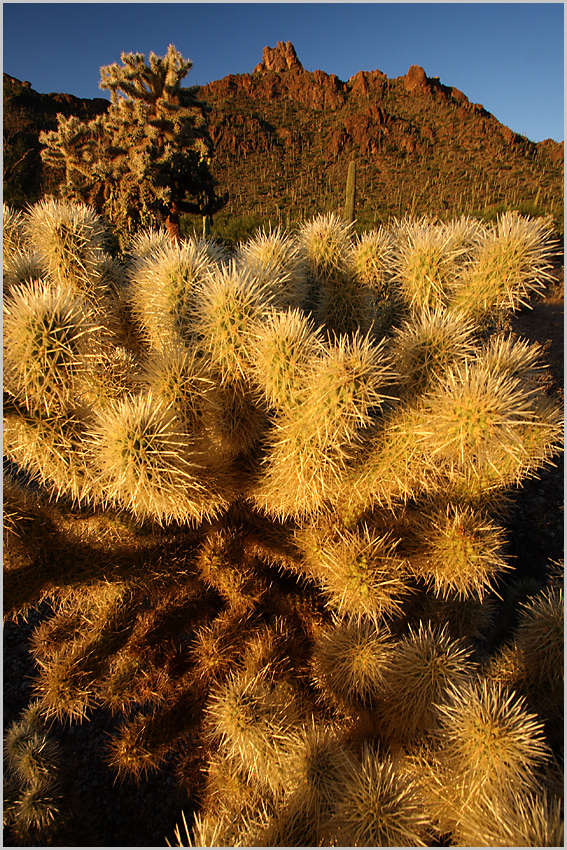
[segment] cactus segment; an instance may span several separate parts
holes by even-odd
[[[356,165],[355,161],[351,161],[349,164],[347,179],[345,201],[345,210],[344,217],[347,222],[354,222],[355,218],[356,181]]]
[[[548,757],[548,750],[544,740],[542,725],[533,714],[526,711],[524,700],[500,685],[483,681],[461,686],[446,704],[439,706],[441,720],[438,734],[442,745],[440,756],[442,763],[449,771],[464,800],[468,797],[508,786],[516,788],[529,787],[534,782],[532,770],[543,765]]]
[[[482,232],[474,247],[470,259],[456,278],[451,288],[451,301],[455,308],[477,318],[496,310],[517,310],[521,306],[529,306],[529,296],[542,292],[547,282],[552,279],[550,259],[556,248],[549,220],[523,218],[512,211],[500,216],[494,228]]]
[[[494,580],[511,568],[505,558],[505,531],[480,512],[470,508],[462,508],[450,504],[445,510],[438,509],[431,515],[425,514],[416,521],[416,531],[419,541],[417,548],[420,554],[412,562],[412,566],[421,577],[430,584],[435,594],[444,598],[451,596],[462,600],[474,596],[482,600],[486,592],[491,590]]]
[[[204,247],[191,240],[178,245],[163,244],[158,232],[154,237],[155,245],[150,242],[145,247],[146,255],[144,259],[139,258],[130,271],[130,298],[134,314],[140,323],[150,348],[158,350],[169,344],[173,338],[187,343],[191,341],[191,318],[195,309],[195,302],[199,286],[206,274],[213,265]]]
[[[292,409],[296,406],[298,398],[303,397],[308,379],[314,367],[326,350],[319,330],[297,309],[280,312],[269,312],[265,321],[259,324],[253,344],[254,372],[258,386],[263,390],[267,404],[280,412]]]
[[[101,328],[96,323],[83,302],[76,297],[68,287],[38,283],[16,288],[4,302],[4,325],[6,332],[4,349],[8,390],[31,411],[40,409],[45,416],[66,411],[80,394],[80,384],[89,368],[89,363],[98,354],[96,342]]]
[[[199,348],[208,359],[211,372],[219,381],[221,385],[246,381],[253,364],[253,340],[258,322],[262,320],[271,303],[267,286],[259,284],[248,270],[239,268],[234,261],[230,265],[220,268],[214,275],[210,274],[200,285],[190,327],[197,340]]]
[[[475,670],[471,660],[471,652],[460,643],[450,639],[445,627],[439,630],[421,622],[415,631],[410,627],[408,634],[393,648],[378,711],[386,738],[406,743],[414,741],[436,729],[439,724],[438,708],[449,700],[451,693],[459,690],[471,680]]]
[[[389,630],[385,627],[377,629],[370,619],[359,620],[352,618],[342,619],[335,617],[331,626],[324,630],[316,639],[312,659],[312,675],[324,697],[330,696],[341,704],[371,709],[379,699],[388,675],[393,656],[394,644]]]
[[[449,367],[471,358],[477,348],[474,326],[459,316],[438,308],[433,310],[426,309],[412,321],[407,321],[394,334],[393,341],[396,354],[396,368],[401,377],[401,383],[404,393],[410,398],[427,390],[437,381],[442,380]]]
[[[161,523],[174,520],[179,522],[199,520],[208,515],[214,515],[222,503],[222,498],[216,505],[212,492],[199,477],[202,466],[191,450],[191,442],[182,429],[173,409],[156,400],[149,393],[109,404],[105,410],[99,412],[90,433],[91,450],[95,468],[94,485],[103,500],[111,504],[122,504],[140,518],[153,518]]]
[[[394,280],[404,301],[411,310],[417,313],[426,308],[432,309],[448,306],[451,285],[460,265],[465,249],[457,246],[452,234],[426,221],[416,222],[402,222],[399,229],[394,260]]]
[[[393,761],[388,756],[382,757],[366,743],[359,758],[353,759],[344,772],[342,791],[335,804],[335,811],[329,825],[334,844],[338,846],[389,847],[414,846],[425,846],[427,820],[421,809],[416,785],[397,771]]]
[[[52,200],[38,201],[28,212],[25,218],[24,230],[31,246],[40,256],[54,282],[73,287],[80,293],[96,300],[96,287],[104,260],[108,236],[101,218],[87,205],[75,202]]]
[[[247,268],[260,285],[265,284],[271,297],[271,303],[279,310],[298,308],[303,302],[306,295],[306,274],[304,261],[300,254],[299,246],[291,235],[284,234],[278,227],[274,231],[261,231],[244,243],[239,246],[237,257],[240,264]]]

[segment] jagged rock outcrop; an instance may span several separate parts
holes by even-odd
[[[418,91],[422,93],[425,93],[429,91],[428,81],[424,69],[417,65],[412,65],[403,79],[405,89],[408,92]]]
[[[422,67],[413,64],[405,75],[391,79],[379,70],[361,70],[344,82],[334,74],[304,69],[291,42],[278,42],[276,47],[264,47],[262,59],[251,74],[232,74],[199,88],[196,95],[210,106],[207,124],[216,149],[211,169],[219,183],[218,192],[229,192],[229,204],[216,220],[244,216],[262,222],[276,219],[285,225],[313,214],[341,208],[349,160],[357,160],[357,219],[370,224],[407,212],[439,214],[479,213],[504,206],[532,205],[535,211],[550,212],[562,220],[563,190],[563,145],[550,140],[537,144],[507,128],[479,104],[470,102],[464,92],[427,75]],[[71,95],[39,95],[27,86],[25,96],[33,97],[37,129],[44,129],[58,111],[83,115],[89,104]],[[10,123],[18,115],[12,93],[3,121]],[[108,102],[98,98],[90,102],[92,110],[104,109]]]
[[[409,208],[439,215],[447,210],[476,212],[500,204],[514,205],[536,199],[553,210],[562,205],[561,145],[538,145],[504,126],[480,104],[470,102],[462,91],[426,74],[422,67],[413,64],[405,75],[390,80],[381,70],[360,71],[344,82],[331,73],[304,70],[291,43],[278,42],[277,48],[264,47],[262,62],[249,74],[233,75],[201,87],[198,95],[212,107],[208,122],[216,148],[215,175],[231,198],[227,212],[265,217],[296,210],[299,216],[340,207],[349,160],[358,160],[358,218],[371,217],[401,214]],[[546,189],[537,194],[540,182]]]
[[[268,46],[264,47],[263,51],[262,62],[257,65],[254,70],[255,72],[274,71],[279,72],[289,70],[303,70],[303,66],[299,61],[294,47],[292,43],[288,41],[284,42],[278,41],[276,47],[272,48]]]

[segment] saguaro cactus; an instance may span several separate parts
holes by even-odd
[[[345,219],[349,222],[353,222],[355,218],[356,183],[356,163],[352,160],[349,164],[346,188],[345,207],[344,213]]]

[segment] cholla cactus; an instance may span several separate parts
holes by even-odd
[[[121,53],[122,67],[116,63],[101,67],[100,87],[111,92],[111,103],[107,111],[86,123],[73,116],[57,115],[57,129],[40,133],[40,140],[45,146],[42,155],[44,162],[60,174],[62,191],[65,197],[92,203],[111,221],[123,246],[129,242],[137,226],[165,224],[174,241],[179,238],[179,214],[183,212],[201,212],[211,215],[225,203],[214,196],[214,181],[207,167],[212,144],[204,120],[205,104],[196,100],[194,88],[183,88],[182,83],[193,63],[183,58],[173,45],[169,45],[166,55],[161,57],[151,53],[146,64],[143,53]]]
[[[392,637],[388,629],[384,628],[379,629],[369,620],[357,621],[351,618],[344,620],[336,618],[331,627],[323,631],[315,641],[313,653],[313,676],[323,695],[336,699],[339,705],[351,705],[372,708],[383,689],[391,666],[394,649]]]
[[[512,211],[500,217],[495,228],[481,232],[468,261],[461,274],[452,285],[454,305],[458,308],[477,317],[498,309],[516,310],[520,305],[528,303],[531,293],[541,292],[551,277],[550,257],[554,249],[550,220],[525,219]]]
[[[15,250],[13,253],[9,254],[4,263],[4,270],[3,289],[6,294],[8,292],[18,285],[25,284],[31,281],[38,282],[42,280],[46,273],[46,270],[38,253],[33,251],[27,251]]]
[[[173,339],[187,340],[190,333],[188,319],[194,310],[194,302],[199,284],[212,264],[204,247],[191,239],[181,244],[169,244],[152,248],[145,246],[146,260],[136,259],[131,271],[130,297],[133,311],[145,332],[150,348],[159,350]]]
[[[101,220],[90,207],[82,204],[71,204],[55,200],[39,201],[32,207],[26,219],[25,227],[29,241],[41,257],[51,278],[58,283],[63,283],[87,294],[95,296],[94,287],[103,262],[106,245],[106,231]]]
[[[381,694],[381,704],[377,710],[385,728],[383,732],[385,737],[400,741],[411,741],[426,733],[432,732],[438,726],[438,707],[448,701],[452,689],[457,691],[471,680],[473,669],[469,653],[463,645],[451,640],[445,630],[435,630],[430,626],[425,627],[421,622],[418,631],[412,631],[393,648],[389,667]]]
[[[256,276],[259,282],[267,285],[274,304],[281,309],[297,307],[302,303],[306,293],[306,274],[305,261],[300,255],[299,248],[294,238],[278,229],[268,232],[262,231],[239,246],[238,255],[240,262]]]
[[[450,286],[459,268],[465,249],[454,237],[453,233],[428,221],[424,220],[416,222],[402,222],[398,229],[394,262],[395,273],[394,278],[398,285],[402,298],[410,309],[418,312],[425,308],[445,307],[449,301]]]
[[[444,510],[437,508],[432,515],[425,511],[416,521],[416,535],[419,540],[416,557],[412,559],[413,569],[433,587],[435,594],[446,598],[452,595],[462,598],[477,596],[482,600],[494,579],[510,568],[504,557],[505,541],[503,530],[481,513],[471,508],[464,508],[449,504]]]
[[[6,330],[4,351],[6,380],[12,395],[23,403],[30,412],[39,411],[44,415],[64,412],[70,408],[88,380],[91,370],[89,362],[101,354],[101,347],[97,343],[101,329],[83,301],[75,297],[72,290],[61,284],[53,285],[43,282],[13,289],[4,308],[4,326]]]
[[[12,209],[7,205],[3,203],[3,254],[4,264],[18,251],[20,250],[24,241],[24,218],[22,213]]]
[[[564,842],[564,824],[561,797],[548,793],[544,788],[543,793],[520,791],[505,792],[496,800],[486,798],[468,811],[453,834],[454,842],[461,846],[480,847],[562,847]]]
[[[474,356],[476,348],[473,325],[447,310],[438,308],[433,310],[426,309],[414,319],[405,322],[394,334],[397,368],[402,378],[404,390],[409,396],[422,393],[436,381],[442,380],[449,367]]]
[[[297,704],[289,684],[284,681],[274,681],[271,671],[265,668],[254,674],[246,672],[233,674],[226,683],[216,689],[212,694],[207,711],[211,738],[220,740],[224,751],[229,758],[236,759],[240,768],[254,785],[271,793],[276,793],[286,780],[286,763],[290,758],[285,746],[298,719]]]
[[[543,734],[542,724],[536,716],[526,711],[524,701],[498,684],[484,681],[461,686],[453,692],[446,704],[438,706],[441,717],[438,734],[441,745],[439,752],[440,763],[451,774],[447,787],[460,797],[459,805],[466,806],[482,793],[492,795],[502,789],[529,788],[535,785],[534,769],[542,767],[548,757],[548,750]]]
[[[42,717],[37,703],[32,703],[19,720],[10,726],[4,737],[4,750],[6,769],[4,775],[4,828],[21,844],[49,845],[68,842],[72,837],[72,822],[77,813],[70,810],[68,793],[69,777],[65,770],[63,749],[51,733],[48,725]]]
[[[559,587],[548,587],[520,606],[519,620],[511,640],[493,660],[490,674],[525,696],[531,706],[539,712],[541,716],[562,722],[564,669],[564,615],[563,590]]]
[[[139,781],[172,759],[182,788],[195,788],[195,817],[185,827],[192,845],[432,844],[473,840],[487,804],[502,812],[535,813],[538,836],[558,834],[556,805],[544,794],[543,766],[558,714],[561,597],[555,584],[521,611],[517,631],[496,652],[492,636],[497,594],[511,569],[506,522],[511,490],[553,460],[562,443],[562,409],[550,393],[539,347],[494,329],[493,319],[504,306],[515,307],[546,278],[551,242],[546,226],[506,218],[490,229],[465,219],[452,225],[408,221],[355,238],[350,225],[332,215],[318,217],[295,234],[262,233],[229,257],[209,240],[169,243],[164,231],[143,231],[131,240],[126,255],[111,256],[103,223],[88,209],[48,201],[17,220],[4,211],[14,237],[6,249],[4,451],[13,468],[7,489],[5,603],[10,617],[47,598],[55,611],[35,631],[30,647],[39,668],[35,688],[42,717],[85,723],[95,706],[111,712],[117,723],[106,756],[116,774]],[[489,301],[475,289],[497,254],[509,272],[505,290]],[[485,837],[501,835],[487,819]],[[525,696],[533,716],[507,685]],[[30,478],[36,490],[22,494]]]
[[[351,260],[353,225],[332,213],[320,216],[303,224],[298,235],[301,254],[304,259],[308,284],[307,303],[314,308],[316,318],[334,333],[351,333],[361,329],[366,332],[370,324],[369,308],[370,294],[365,280],[354,274]]]
[[[353,759],[344,773],[342,791],[335,802],[335,809],[330,824],[330,830],[334,843],[339,846],[382,846],[389,847],[412,846],[426,846],[427,820],[420,807],[416,786],[397,771],[393,762],[388,756],[382,757],[369,746],[365,746],[359,759]]]

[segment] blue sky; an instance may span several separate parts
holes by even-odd
[[[379,69],[391,78],[405,74],[411,64],[421,65],[429,77],[438,76],[442,83],[460,88],[472,102],[482,103],[503,124],[535,141],[564,138],[564,3],[75,3],[3,3],[4,72],[29,81],[38,92],[62,91],[85,97],[108,96],[98,88],[100,66],[120,61],[121,51],[164,54],[170,42],[194,64],[185,84],[204,84],[232,73],[250,73],[261,59],[263,46],[291,40],[305,69],[334,73],[344,81],[359,70]]]

